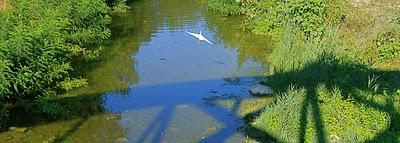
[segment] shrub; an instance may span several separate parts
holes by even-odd
[[[327,22],[331,23],[339,21],[344,18],[344,13],[345,1],[341,0],[328,1],[324,0],[274,0],[270,1],[255,2],[260,4],[255,5],[259,8],[254,8],[256,9],[247,14],[250,15],[249,19],[245,22],[245,26],[252,30],[254,32],[258,34],[265,34],[272,33],[285,27],[289,24],[293,24],[306,34],[307,38],[312,38],[317,37],[323,34],[324,27],[328,24]]]
[[[4,106],[0,105],[0,128],[1,130],[8,121],[9,113],[7,112],[9,112]]]
[[[130,8],[131,7],[127,6],[127,0],[106,0],[106,1],[108,5],[108,6],[112,8],[112,12],[115,13],[123,13],[127,12],[128,8],[129,10]]]
[[[244,27],[251,30],[257,34],[273,34],[279,32],[288,25],[293,25],[305,33],[307,39],[314,39],[322,35],[326,25],[333,25],[342,21],[345,17],[345,13],[347,10],[347,1],[343,0],[335,0],[331,1],[323,0],[270,0],[266,1],[250,0],[202,0],[202,3],[214,11],[227,15],[234,15],[243,14],[247,15],[247,20],[243,23]]]
[[[69,80],[74,79],[71,75],[72,70],[71,61],[76,58],[82,57],[93,56],[93,51],[97,51],[104,40],[110,37],[110,31],[107,27],[111,20],[108,14],[110,9],[103,0],[15,0],[11,2],[11,8],[0,12],[0,105],[13,104],[26,109],[37,109],[34,107],[40,107],[44,112],[51,113],[60,113],[56,106],[47,102],[51,98],[56,98],[58,91],[84,85],[84,80]]]
[[[235,0],[202,0],[203,5],[205,5],[212,10],[217,12],[220,13],[227,15],[237,15],[241,14],[242,8],[240,5],[241,5],[240,0],[239,1]]]

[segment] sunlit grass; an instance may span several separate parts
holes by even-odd
[[[346,1],[342,3],[338,0],[338,4],[346,4],[338,9],[327,9],[328,19],[326,27],[322,27],[324,31],[319,40],[305,40],[303,31],[295,25],[279,25],[281,29],[277,28],[274,33],[275,39],[278,43],[274,44],[275,49],[269,58],[271,72],[269,74],[268,84],[272,85],[277,97],[277,102],[271,105],[267,104],[264,112],[258,117],[259,110],[252,110],[252,106],[243,106],[251,111],[247,115],[256,115],[256,119],[250,118],[250,124],[246,125],[247,133],[251,139],[263,142],[270,141],[271,138],[285,142],[363,142],[367,141],[376,142],[396,142],[400,138],[398,134],[399,126],[393,123],[399,121],[399,93],[400,83],[398,58],[392,59],[397,54],[388,52],[385,48],[395,45],[397,36],[389,37],[390,41],[386,39],[384,32],[392,32],[396,24],[391,21],[396,16],[395,12],[399,4],[397,1]],[[268,24],[276,18],[261,11],[250,16],[250,20],[260,20],[254,25],[243,25],[258,33]],[[273,8],[258,2],[249,1],[254,5],[243,5],[250,13],[258,10],[257,6],[262,5],[264,9]],[[378,46],[384,41],[388,45]],[[329,21],[329,18],[340,18],[344,19],[330,19],[336,22]],[[257,107],[258,103],[250,103]],[[340,14],[346,15],[342,18]],[[375,58],[379,55],[381,59]]]

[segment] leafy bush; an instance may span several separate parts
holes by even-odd
[[[217,12],[220,13],[227,15],[236,15],[241,14],[242,9],[240,0],[239,1],[235,0],[202,0],[202,3],[212,10]]]
[[[46,103],[47,99],[56,97],[57,91],[79,86],[84,85],[84,81],[75,80],[73,83],[70,79],[72,70],[71,61],[75,58],[91,56],[92,51],[97,51],[104,40],[110,37],[110,31],[107,27],[111,20],[108,14],[110,9],[103,0],[15,0],[11,2],[12,8],[0,11],[0,105],[13,104],[28,109],[36,109],[33,107],[40,107],[44,112],[53,113],[60,113],[57,111],[50,109],[50,103]]]
[[[0,105],[0,127],[2,127],[6,124],[8,120],[9,115],[8,111],[9,112],[4,106]]]
[[[127,12],[128,8],[129,10],[130,8],[131,7],[127,6],[127,0],[106,0],[106,1],[109,6],[110,7],[112,8],[112,12],[115,13],[123,13]]]
[[[79,87],[87,85],[87,80],[85,79],[73,79],[71,80],[67,79],[59,83],[59,87],[62,89],[68,90]]]
[[[310,38],[312,39],[322,35],[326,25],[335,24],[343,20],[345,16],[345,12],[347,9],[347,1],[343,0],[335,0],[331,1],[323,0],[270,0],[266,1],[250,0],[202,0],[202,3],[213,10],[217,12],[229,15],[246,14],[248,19],[244,22],[244,27],[249,29],[258,34],[271,34],[281,30],[289,24],[297,27],[306,34],[306,38]]]
[[[256,8],[247,14],[250,15],[249,19],[245,22],[245,26],[250,29],[254,32],[258,34],[266,34],[280,30],[289,24],[293,24],[306,34],[307,38],[314,38],[320,36],[323,32],[325,25],[339,21],[344,18],[344,13],[345,1],[341,0],[328,1],[324,0],[273,0],[271,1],[267,1],[257,2]]]

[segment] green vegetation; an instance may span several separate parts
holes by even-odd
[[[390,1],[383,3],[373,2],[369,5],[362,5],[343,0],[328,1],[324,0],[285,0],[257,1],[247,0],[222,3],[209,0],[202,1],[213,10],[225,14],[237,13],[236,8],[247,17],[242,26],[256,34],[266,35],[274,37],[274,49],[269,59],[271,69],[267,83],[273,87],[277,97],[276,102],[265,107],[264,112],[254,111],[243,117],[250,123],[245,127],[245,132],[254,140],[265,142],[275,140],[282,142],[400,142],[400,126],[396,124],[400,121],[400,93],[399,34],[398,30],[400,14],[395,13],[393,9],[385,9],[383,4],[392,5]],[[379,14],[369,12],[374,8],[381,8],[376,10]],[[378,15],[383,16],[391,20],[379,19]],[[232,13],[226,11],[230,9],[235,9]],[[388,25],[383,28],[377,25]],[[270,43],[266,43],[266,47],[270,47]]]
[[[62,111],[61,115],[57,114],[56,119],[48,114],[44,114],[37,108],[36,112],[27,111],[23,108],[7,108],[7,115],[10,120],[5,127],[23,127],[28,129],[25,133],[20,133],[13,130],[1,130],[0,137],[1,142],[63,142],[67,143],[84,142],[123,142],[123,138],[126,134],[126,130],[119,124],[122,117],[120,115],[106,112],[104,99],[102,95],[107,91],[124,91],[128,88],[128,84],[134,84],[138,82],[137,73],[133,67],[136,61],[131,58],[131,55],[137,53],[140,42],[148,41],[155,30],[156,25],[152,23],[142,24],[143,21],[154,14],[155,5],[151,5],[151,1],[135,1],[132,5],[132,9],[126,13],[120,13],[112,16],[112,23],[108,26],[112,33],[112,37],[105,41],[104,46],[98,58],[91,60],[82,56],[72,58],[73,71],[70,72],[71,76],[76,77],[85,77],[75,81],[77,83],[87,82],[87,85],[64,92],[63,90],[57,91],[58,95],[46,101],[59,106]],[[60,82],[56,88],[70,87],[76,84],[68,82]]]
[[[10,109],[21,108],[30,112],[39,113],[44,112],[54,116],[60,115],[64,112],[60,105],[51,101],[62,92],[77,87],[87,85],[86,80],[81,78],[80,75],[73,72],[76,65],[83,61],[92,61],[97,59],[102,48],[103,41],[109,38],[111,33],[107,25],[112,21],[109,15],[111,11],[109,6],[115,5],[122,8],[122,1],[109,1],[108,5],[102,0],[14,0],[12,1],[5,1],[8,7],[0,11],[0,122],[0,127],[7,122],[8,113]]]
[[[113,13],[126,13],[127,11],[130,7],[125,4],[127,4],[127,0],[106,0],[106,4],[107,3],[109,7],[111,7]]]
[[[375,49],[377,49],[375,55],[373,56],[377,57],[376,61],[377,60],[380,62],[390,63],[391,61],[395,60],[400,57],[400,34],[398,30],[397,29],[394,29],[380,33],[377,36],[374,42],[374,45],[370,48]]]
[[[341,12],[334,11],[330,11],[330,9],[334,9],[340,7],[344,7],[342,2],[338,1],[330,2],[323,0],[311,0],[307,1],[303,0],[292,0],[288,1],[276,0],[270,1],[262,1],[264,2],[249,1],[250,5],[249,10],[245,13],[249,16],[245,23],[246,28],[251,29],[254,33],[261,34],[267,34],[277,32],[281,30],[289,24],[293,24],[294,25],[307,35],[307,38],[314,38],[322,35],[325,27],[323,27],[329,23],[327,22],[340,21],[343,16]]]
[[[399,96],[396,92],[400,86],[398,80],[400,77],[398,72],[384,71],[374,69],[365,64],[360,62],[353,54],[338,44],[325,42],[332,42],[331,39],[337,39],[329,37],[328,40],[324,40],[319,44],[308,45],[301,48],[287,42],[280,48],[275,50],[272,56],[277,59],[273,59],[274,70],[268,81],[278,93],[279,98],[273,106],[266,108],[257,120],[255,126],[263,130],[280,141],[295,142],[303,141],[310,142],[325,142],[329,141],[350,142],[363,142],[376,139],[377,135],[388,130],[386,135],[388,135],[386,142],[395,142],[397,129],[396,125],[390,123],[399,120],[398,113],[399,109],[393,106],[399,104],[398,100]],[[282,59],[279,59],[285,55],[289,55],[296,58],[288,58],[284,63]],[[294,38],[298,35],[291,37]]]
[[[239,2],[235,0],[206,0],[202,1],[204,5],[206,5],[213,10],[226,15],[237,15],[241,13],[242,7],[241,7]]]
[[[225,1],[203,0],[203,3],[208,6],[213,10],[228,15],[232,15],[243,14],[247,16],[247,19],[243,25],[257,34],[268,34],[278,32],[284,28],[288,24],[294,24],[310,37],[318,36],[322,34],[323,29],[326,24],[339,21],[344,18],[344,12],[337,10],[345,8],[345,1],[338,1],[328,2],[324,0],[311,0],[307,1],[303,0],[294,0],[288,1],[282,0],[260,1],[249,0],[237,1],[227,0]]]

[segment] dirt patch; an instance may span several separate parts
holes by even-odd
[[[350,9],[347,14],[346,18],[342,25],[343,31],[344,36],[352,37],[357,41],[353,41],[356,47],[365,48],[369,46],[370,42],[375,38],[378,33],[391,29],[394,25],[391,20],[395,17],[396,12],[400,11],[400,0],[348,0],[351,5]],[[346,39],[352,39],[351,37]]]
[[[0,0],[0,10],[2,10],[6,9],[9,5],[9,1],[7,0]]]

